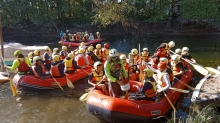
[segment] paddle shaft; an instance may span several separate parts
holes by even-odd
[[[175,113],[176,111],[176,109],[173,104],[169,98],[166,94],[167,93],[163,92],[164,95],[173,109],[174,111]]]
[[[185,83],[178,79],[179,78],[173,77],[176,79],[180,82],[186,86],[190,89],[194,91],[195,89],[191,86]]]
[[[142,82],[143,80],[143,76],[142,65],[141,64],[142,62],[140,50],[140,43],[139,45],[139,53],[140,59],[139,70],[140,68],[139,81]]]
[[[71,81],[67,78],[67,77],[66,75],[67,84],[69,88],[73,89],[74,87],[74,86]]]
[[[51,75],[51,76],[59,87],[60,87],[60,88],[63,92],[63,89],[60,84],[61,83],[58,83],[56,79]]]

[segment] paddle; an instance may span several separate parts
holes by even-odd
[[[16,87],[13,82],[11,78],[10,79],[10,86],[12,90],[13,96],[17,96],[18,94],[17,88]],[[2,61],[4,66],[6,65],[2,56],[1,51],[0,53],[0,57]],[[8,69],[6,67],[6,71],[9,75]]]
[[[86,101],[89,93],[93,91],[95,88],[94,86],[93,89],[89,91],[89,92],[82,95],[79,99],[81,101]],[[98,85],[106,78],[102,78],[97,84]]]
[[[74,86],[70,80],[66,77],[68,87],[72,89],[74,88]]]
[[[127,100],[129,99],[128,90],[126,90],[126,93],[124,99]],[[128,68],[128,82],[129,80],[129,72],[130,70],[129,69],[131,68]],[[124,78],[125,77],[122,77],[122,82]],[[124,73],[120,73],[122,74]],[[122,76],[123,76],[124,75],[122,75]]]
[[[89,75],[91,74],[85,70],[82,68],[81,68],[83,71]]]
[[[163,92],[164,95],[173,109],[174,111],[175,112],[176,112],[176,109],[171,101],[168,96],[167,96],[165,92]],[[176,113],[174,113],[174,114],[175,114]]]
[[[60,84],[61,83],[58,83],[56,79],[51,75],[51,76],[59,87],[60,87],[60,88],[63,92],[63,89]]]
[[[139,67],[140,71],[139,76],[139,81],[142,82],[143,80],[143,72],[141,63],[142,61],[142,57],[141,59],[140,57],[140,62]],[[140,42],[139,45],[139,56],[141,57],[140,48]]]
[[[204,76],[208,75],[209,71],[203,67],[197,64],[195,64],[186,59],[185,59],[181,57],[181,59],[182,59],[187,62],[195,68],[195,70],[196,70],[203,75],[206,75]],[[171,50],[169,51],[172,52],[174,54],[179,55],[177,54]]]
[[[183,84],[192,90],[195,90],[193,87],[183,82],[175,77],[174,78],[178,80]],[[155,69],[152,67],[148,65],[146,66],[152,70],[152,71],[156,73],[160,73],[160,71]]]

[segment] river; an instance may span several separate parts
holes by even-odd
[[[21,91],[19,97],[13,97],[12,94],[9,83],[0,83],[0,123],[45,123],[50,122],[65,123],[69,122],[74,123],[107,123],[107,122],[88,113],[85,106],[85,102],[82,102],[78,100],[81,95],[85,93],[85,89],[89,87],[87,83],[87,79],[85,78],[75,83],[74,82],[75,90],[70,90],[66,87],[63,92],[59,89],[48,91],[41,91],[35,92],[25,91]],[[176,46],[172,49],[173,51],[177,48],[181,48],[185,46],[189,47],[191,55],[196,59],[199,64],[215,68],[220,64],[220,35],[215,34],[181,35],[174,35],[170,34],[162,35],[149,35],[151,34],[137,37],[125,36],[120,36],[116,37],[112,36],[106,37],[102,44],[105,42],[109,43],[111,48],[116,48],[119,52],[124,53],[128,53],[133,48],[139,48],[139,43],[141,50],[146,46],[149,50],[152,55],[158,45],[164,42],[168,42],[172,40],[176,43]],[[14,37],[14,39],[8,39],[3,42],[18,42],[27,45],[48,45],[52,49],[56,47],[61,48],[61,46],[57,42],[60,40],[56,39],[46,39],[30,37],[26,38],[22,37]],[[197,83],[202,76],[198,72],[194,71],[196,76],[193,79],[193,83]],[[164,119],[156,122],[164,122]]]

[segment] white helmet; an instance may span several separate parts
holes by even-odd
[[[168,44],[170,48],[175,46],[175,42],[174,41],[170,41]]]
[[[187,47],[183,47],[182,50],[182,52],[186,50],[189,51],[189,48]]]
[[[130,85],[128,83],[120,86],[122,90],[122,91],[126,91],[130,89]]]
[[[33,64],[37,64],[36,63],[37,60],[41,60],[41,57],[37,56],[34,56],[33,60]]]
[[[138,50],[136,49],[132,49],[131,52],[132,53],[136,55],[138,54]]]
[[[97,65],[98,66],[103,64],[99,61],[98,61],[94,63],[94,68],[97,69]]]
[[[164,62],[167,64],[168,64],[168,59],[164,57],[162,57],[158,60]]]
[[[179,61],[180,59],[179,55],[172,55],[171,59],[174,60],[175,60]]]
[[[148,51],[148,48],[143,48],[143,51]]]
[[[114,57],[118,56],[118,51],[115,49],[111,49],[109,55],[109,57]]]
[[[54,48],[53,51],[53,52],[57,53],[56,52],[60,50],[58,48]]]
[[[175,50],[175,54],[176,52],[177,54],[182,52],[180,48],[178,48]]]
[[[73,53],[69,53],[68,56],[68,57],[73,58],[74,56],[74,54]]]
[[[123,53],[121,56],[120,54],[120,59],[126,59],[126,57]]]
[[[62,46],[62,50],[67,50],[67,47],[66,46]]]

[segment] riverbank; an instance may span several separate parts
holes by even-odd
[[[62,29],[64,32],[67,28],[71,33],[78,32],[85,32],[85,31],[94,33],[98,31],[99,32],[103,35],[111,35],[115,36],[120,35],[135,35],[133,36],[139,35],[160,34],[193,34],[214,33],[218,33],[220,32],[216,29],[211,27],[209,27],[206,25],[183,24],[177,23],[167,24],[166,22],[163,22],[159,23],[135,23],[131,24],[131,26],[127,28],[125,28],[120,25],[109,26],[105,28],[98,27],[97,25],[85,24],[70,24],[65,27],[65,28],[57,26],[56,24],[47,25],[43,26],[23,26],[19,25],[13,26],[7,26],[3,27],[3,33],[4,39],[12,38],[17,37],[41,37],[54,38],[59,37],[59,33]]]

